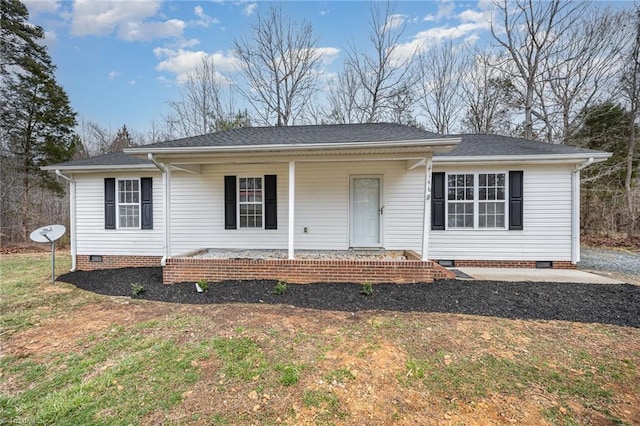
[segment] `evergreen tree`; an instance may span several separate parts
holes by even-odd
[[[30,191],[36,187],[46,188],[61,196],[65,188],[49,174],[41,171],[39,167],[72,159],[79,140],[73,129],[76,124],[76,114],[71,108],[67,94],[61,86],[57,84],[54,74],[55,69],[45,48],[39,44],[45,35],[43,29],[28,23],[28,11],[22,3],[16,0],[1,0],[1,41],[2,60],[0,92],[2,100],[0,121],[3,167],[11,167],[20,178],[20,200],[2,200],[20,206],[12,209],[20,214],[22,239],[26,240],[30,228],[33,214]]]
[[[119,129],[114,140],[112,142],[110,146],[108,147],[107,152],[111,153],[116,152],[120,152],[127,148],[134,146],[132,138],[125,124],[121,129]]]

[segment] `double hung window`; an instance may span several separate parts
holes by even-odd
[[[117,194],[118,207],[117,208],[118,228],[127,228],[140,229],[140,179],[118,179]]]
[[[505,173],[467,173],[455,174],[447,174],[447,228],[452,229],[496,228],[505,229],[505,209],[506,203],[505,199],[506,177]]]
[[[239,177],[239,198],[238,202],[239,210],[239,222],[240,228],[263,228],[263,186],[261,177]]]

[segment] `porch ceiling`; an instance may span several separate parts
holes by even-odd
[[[358,161],[395,161],[399,160],[420,161],[428,157],[432,157],[434,153],[444,150],[454,149],[455,145],[444,145],[436,147],[387,147],[360,149],[318,150],[300,152],[255,152],[213,153],[194,153],[156,154],[155,158],[160,162],[185,167],[189,165],[216,164],[250,164],[299,162],[335,162]]]

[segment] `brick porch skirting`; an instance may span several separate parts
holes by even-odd
[[[434,282],[434,264],[430,261],[409,260],[393,261],[343,260],[328,259],[324,260],[290,260],[228,259],[184,258],[169,258],[163,270],[163,283],[168,284],[180,282],[194,282],[204,278],[209,281],[262,279],[283,280],[289,283],[304,284],[319,282],[388,283],[399,283]]]

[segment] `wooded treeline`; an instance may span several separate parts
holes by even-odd
[[[335,123],[398,122],[445,134],[470,133],[493,133],[609,151],[614,154],[608,162],[589,167],[582,172],[582,232],[635,235],[639,234],[640,190],[638,135],[640,88],[640,9],[612,9],[601,3],[561,1],[497,0],[490,27],[491,41],[481,46],[473,40],[460,42],[444,39],[422,42],[409,38],[404,17],[396,13],[393,3],[371,3],[366,46],[347,40],[341,48],[342,68],[335,76],[324,73],[322,60],[328,48],[320,48],[318,36],[309,22],[291,17],[277,5],[259,13],[244,35],[233,43],[238,71],[227,76],[217,70],[213,61],[203,60],[182,84],[179,98],[167,101],[167,111],[143,135],[124,126],[114,131],[95,123],[77,119],[62,88],[56,84],[50,57],[40,43],[43,36],[42,28],[26,24],[29,14],[18,0],[2,0],[2,103],[0,195],[2,243],[24,240],[29,229],[52,222],[66,223],[67,203],[61,196],[65,183],[39,171],[41,165],[120,150],[129,146],[247,126]]]

